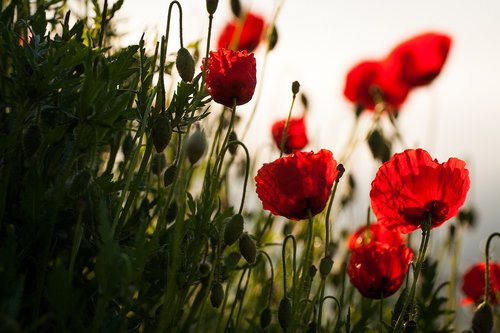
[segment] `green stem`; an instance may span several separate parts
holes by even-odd
[[[282,255],[283,277],[283,282],[284,298],[288,297],[287,296],[287,281],[286,276],[287,272],[286,267],[286,259],[285,255],[286,245],[288,239],[292,239],[293,249],[293,257],[292,262],[293,268],[292,272],[293,276],[292,295],[293,294],[295,293],[296,277],[296,241],[294,236],[292,235],[287,235],[284,240],[283,242],[282,251]]]
[[[285,146],[287,139],[289,124],[291,117],[292,112],[294,104],[296,98],[296,94],[294,92],[287,119],[285,125],[284,131],[281,139],[280,146],[280,157],[284,156],[283,155]]]
[[[489,257],[490,245],[493,238],[497,236],[500,237],[500,233],[496,232],[489,236],[486,243],[485,256],[485,289],[484,302],[488,304],[489,304],[490,284],[490,276]]]

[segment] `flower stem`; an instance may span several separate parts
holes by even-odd
[[[485,266],[486,264],[485,271],[485,289],[484,302],[488,304],[489,304],[490,286],[490,276],[489,257],[490,245],[493,238],[496,236],[500,237],[500,233],[496,232],[489,236],[486,243],[485,256]]]
[[[280,146],[280,157],[284,156],[283,155],[286,142],[288,133],[289,125],[294,104],[296,97],[296,93],[293,93],[292,101],[290,107],[287,119],[285,125],[284,131],[281,139]]]
[[[432,218],[429,214],[427,220],[423,221],[421,225],[422,233],[422,237],[416,264],[412,285],[409,293],[406,299],[403,307],[394,328],[393,332],[397,332],[403,323],[403,318],[408,309],[408,306],[414,302],[416,287],[422,266],[429,241],[430,235],[430,229]]]

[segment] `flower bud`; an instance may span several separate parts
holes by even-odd
[[[193,58],[190,53],[186,48],[180,48],[177,53],[176,63],[176,67],[179,74],[181,78],[184,82],[190,82],[193,80],[195,69],[195,64]]]
[[[186,150],[187,155],[189,160],[192,165],[196,163],[200,159],[204,153],[207,146],[206,138],[204,132],[199,129],[195,129],[197,130],[188,138]]]
[[[162,171],[165,169],[167,163],[166,160],[165,155],[162,153],[158,154],[153,154],[151,162],[151,169],[154,174],[158,176],[160,176]]]
[[[124,139],[123,142],[122,147],[123,155],[127,158],[128,158],[132,151],[134,147],[134,144],[132,136],[129,134],[127,134]]]
[[[244,224],[243,218],[240,214],[236,214],[229,218],[225,220],[228,222],[225,224],[224,233],[224,243],[229,246],[235,243],[239,239],[243,232]]]
[[[228,152],[229,150],[230,154],[234,156],[236,154],[238,146],[238,144],[232,143],[231,145],[231,141],[236,141],[238,140],[237,135],[234,131],[231,131],[229,135]]]
[[[298,94],[298,93],[300,90],[300,83],[298,81],[294,81],[292,84],[292,92],[294,95]]]
[[[412,320],[411,320],[404,323],[404,333],[413,333],[417,332],[417,330],[418,326],[416,322]]]
[[[201,277],[205,277],[209,275],[211,270],[211,264],[205,261],[200,263],[198,268],[198,272],[200,276]]]
[[[213,15],[215,12],[217,8],[219,0],[206,0],[206,6],[207,12],[211,15]]]
[[[37,124],[32,124],[23,132],[22,139],[22,146],[23,152],[26,158],[31,158],[37,151],[40,146],[42,140],[42,136],[40,128]]]
[[[241,13],[241,4],[239,0],[232,0],[230,1],[231,9],[233,13],[236,17],[240,17]]]
[[[177,170],[177,166],[174,164],[173,164],[165,170],[163,179],[164,181],[164,186],[167,187],[172,184]]]
[[[256,247],[255,243],[248,234],[249,233],[243,233],[240,238],[239,243],[239,248],[240,252],[245,259],[249,264],[251,264],[255,263],[256,259]]]
[[[278,310],[278,320],[280,325],[284,332],[287,332],[288,327],[290,323],[292,320],[292,306],[291,302],[289,298],[285,297],[280,302]]]
[[[493,311],[491,307],[488,303],[482,302],[476,309],[472,321],[472,331],[476,333],[491,333],[493,326]]]
[[[309,269],[309,275],[312,280],[317,273],[317,269],[315,265],[311,265]]]
[[[165,114],[160,114],[154,121],[151,132],[152,139],[157,153],[161,153],[167,146],[170,141],[172,134],[172,130],[168,116]]]
[[[331,270],[333,265],[333,261],[332,259],[328,257],[325,257],[321,259],[320,264],[320,273],[322,278],[324,279],[329,274]]]
[[[211,303],[214,308],[219,308],[223,301],[224,297],[224,292],[222,284],[218,282],[214,282],[212,285],[210,293],[210,299]]]
[[[276,27],[277,26],[273,26],[270,34],[268,40],[268,48],[270,51],[274,49],[278,41],[278,33]]]
[[[167,223],[171,223],[172,222],[176,219],[177,215],[177,211],[178,209],[177,205],[175,201],[172,201],[168,207],[167,209],[166,216],[165,218]]]
[[[264,329],[268,327],[271,321],[272,317],[271,309],[268,307],[267,307],[261,312],[260,319],[260,325],[261,329]]]

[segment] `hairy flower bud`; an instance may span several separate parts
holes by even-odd
[[[256,247],[255,243],[248,234],[249,233],[243,233],[240,238],[239,243],[239,248],[240,252],[245,259],[249,264],[251,264],[255,263],[256,259]]]
[[[292,84],[292,92],[294,95],[298,94],[298,93],[300,90],[300,83],[298,81],[294,81]]]
[[[228,152],[229,150],[230,154],[234,156],[236,154],[238,146],[238,144],[232,143],[230,142],[232,141],[236,141],[238,140],[236,132],[232,131],[231,131],[229,135]]]
[[[174,164],[173,164],[165,170],[163,179],[164,181],[164,186],[167,187],[172,184],[177,170],[177,166]]]
[[[180,48],[177,53],[176,63],[176,67],[179,74],[181,78],[184,82],[190,82],[193,80],[195,69],[195,65],[194,60],[189,51],[185,48]]]
[[[166,216],[165,218],[167,223],[171,223],[172,222],[176,219],[178,207],[176,202],[174,201],[172,201],[168,207],[167,209]]]
[[[472,331],[476,333],[491,333],[493,326],[493,312],[492,308],[488,303],[482,302],[476,309],[472,321]]]
[[[189,160],[192,165],[196,163],[200,159],[204,153],[207,146],[207,142],[206,137],[203,131],[199,129],[195,129],[197,130],[188,138],[186,150],[187,155]]]
[[[223,301],[224,297],[224,292],[222,284],[218,282],[214,282],[212,285],[210,292],[210,299],[211,303],[214,308],[219,308]]]
[[[230,1],[231,9],[233,13],[236,17],[240,17],[241,13],[241,4],[239,0],[232,0]]]
[[[332,259],[328,257],[325,257],[321,259],[320,264],[320,273],[322,278],[324,279],[329,274],[331,270],[333,265],[333,261]]]
[[[278,41],[278,33],[276,27],[277,26],[273,26],[270,34],[268,38],[268,48],[270,51],[274,49]]]
[[[235,243],[239,239],[243,232],[244,222],[243,218],[240,214],[236,214],[231,217],[225,220],[227,221],[225,225],[224,232],[224,243],[229,246]]]
[[[206,0],[206,6],[207,12],[211,15],[213,15],[215,12],[217,8],[219,0]]]
[[[290,323],[292,319],[292,306],[291,302],[289,298],[285,297],[280,302],[278,310],[278,320],[280,325],[284,332],[286,332]]]
[[[268,307],[267,307],[261,312],[260,319],[260,325],[261,329],[264,329],[268,327],[271,321],[272,317],[271,309]]]
[[[161,153],[167,146],[170,141],[172,134],[172,130],[169,119],[167,115],[162,113],[154,120],[151,131],[152,140],[155,147],[157,153]]]

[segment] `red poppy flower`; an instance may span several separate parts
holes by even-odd
[[[224,28],[218,39],[218,48],[234,48],[231,46],[236,45],[236,50],[242,51],[244,50],[251,52],[256,49],[261,39],[261,37],[264,31],[265,23],[263,18],[252,13],[248,13],[243,17],[244,21],[238,18],[228,23]]]
[[[370,194],[372,208],[379,222],[390,230],[396,230],[403,233],[408,233],[420,227],[421,223],[431,216],[431,228],[438,227],[446,221],[457,214],[465,199],[470,186],[469,172],[465,167],[465,162],[456,158],[450,158],[446,163],[440,163],[432,158],[427,151],[420,149],[410,149],[395,155],[380,167],[373,181]]]
[[[374,97],[375,89],[378,89],[384,102],[397,109],[405,100],[408,94],[409,90],[408,86],[400,82],[396,72],[387,68],[385,62],[373,61],[364,61],[353,67],[347,74],[344,92],[345,97],[354,103],[359,104],[372,111],[377,103]]]
[[[360,246],[374,242],[378,242],[386,244],[392,246],[398,246],[404,244],[404,240],[400,233],[389,230],[378,223],[371,223],[368,232],[366,232],[366,226],[361,227],[354,233],[349,237],[348,242],[348,246],[349,250],[353,250]]]
[[[209,92],[215,102],[222,104],[228,107],[232,107],[235,100],[237,105],[241,105],[250,101],[254,93],[256,82],[256,62],[253,54],[249,54],[245,51],[240,52],[226,49],[220,49],[216,52],[210,52],[210,56],[208,60],[206,76],[206,85]]]
[[[390,296],[398,290],[404,281],[408,268],[413,256],[412,251],[404,245],[394,246],[378,242],[372,242],[353,249],[348,262],[347,271],[351,282],[363,296],[372,299],[378,299]]]
[[[485,270],[486,266],[484,262],[473,265],[467,270],[463,276],[462,283],[462,291],[466,296],[461,303],[465,304],[475,303],[478,304],[484,300],[485,276]],[[490,263],[490,285],[489,300],[494,304],[498,304],[499,300],[496,295],[496,293],[500,293],[500,263]]]
[[[430,32],[422,34],[405,41],[394,48],[387,58],[387,63],[393,70],[397,72],[402,83],[410,87],[422,86],[428,84],[436,78],[441,71],[446,60],[450,49],[452,40],[449,36],[442,34]]]
[[[259,170],[255,178],[256,184],[256,191],[263,204],[263,208],[270,211],[275,215],[283,216],[292,220],[299,220],[307,218],[309,209],[313,216],[321,212],[325,207],[333,184],[338,174],[337,163],[334,159],[331,151],[323,149],[317,153],[311,152],[297,152],[291,155],[280,158],[271,163],[264,164]]]
[[[284,153],[289,154],[295,151],[301,150],[303,148],[307,145],[308,141],[306,130],[305,122],[303,117],[299,118],[291,118],[288,125],[287,134],[284,146]],[[274,141],[279,150],[281,147],[281,143],[285,128],[286,124],[286,120],[282,120],[274,123],[271,130]]]

